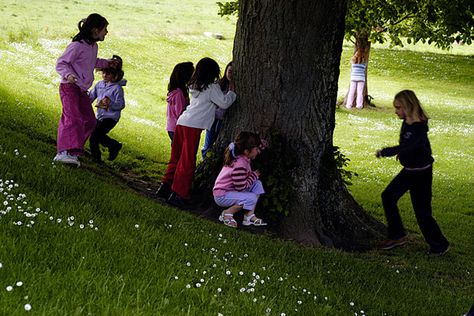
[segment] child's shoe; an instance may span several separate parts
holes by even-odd
[[[255,214],[253,214],[249,216],[244,215],[244,219],[243,220],[242,225],[247,226],[252,226],[250,225],[257,226],[266,226],[267,224],[262,219],[258,218],[257,218]]]
[[[220,222],[223,222],[223,224],[229,227],[233,228],[237,228],[238,225],[233,216],[233,214],[229,213],[225,213],[226,211],[225,209],[218,218]]]
[[[388,239],[383,241],[380,245],[380,249],[387,250],[404,245],[407,241],[407,236],[403,236],[403,237],[396,239]]]
[[[107,159],[110,161],[111,161],[115,160],[118,155],[118,154],[122,147],[122,145],[121,143],[117,143],[119,144],[109,149],[109,155]]]
[[[72,164],[77,166],[78,168],[80,165],[80,163],[77,156],[70,155],[67,151],[62,151],[55,156],[53,160],[54,161],[60,162],[66,164]]]
[[[174,192],[172,192],[169,197],[167,201],[170,204],[179,208],[186,209],[190,208],[189,207],[188,203]]]
[[[169,198],[171,193],[172,193],[171,187],[168,183],[162,182],[156,193],[157,196],[163,198],[167,199]]]
[[[449,250],[450,249],[449,244],[445,249],[441,250],[435,250],[431,249],[428,251],[428,255],[430,256],[437,257],[445,255]]]

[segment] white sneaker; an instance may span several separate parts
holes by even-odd
[[[77,166],[78,168],[80,165],[80,163],[77,156],[74,156],[67,153],[67,151],[62,151],[55,156],[53,160],[54,161],[60,162],[66,164],[73,164]]]

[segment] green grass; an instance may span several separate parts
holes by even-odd
[[[410,235],[410,242],[406,247],[388,252],[347,253],[332,249],[301,247],[290,242],[233,230],[177,210],[138,194],[127,186],[120,173],[132,172],[156,186],[169,156],[169,142],[165,129],[165,100],[167,79],[175,63],[187,60],[195,62],[205,55],[215,58],[223,68],[231,57],[235,20],[219,19],[214,1],[52,1],[4,1],[0,5],[0,195],[0,223],[0,315],[25,314],[24,304],[32,304],[31,314],[58,315],[143,315],[281,315],[362,315],[461,315],[473,303],[474,203],[472,198],[474,163],[473,137],[474,121],[472,86],[474,79],[474,47],[466,46],[443,52],[424,45],[396,49],[374,44],[369,67],[369,91],[378,107],[357,111],[337,110],[334,142],[350,160],[349,169],[358,173],[350,189],[358,202],[375,217],[383,220],[380,193],[401,167],[394,159],[374,159],[375,149],[397,143],[400,122],[394,114],[391,104],[394,93],[405,88],[415,89],[430,117],[430,137],[436,162],[434,169],[434,214],[452,245],[452,251],[444,258],[430,258],[425,255],[426,246],[418,229],[408,196],[400,201],[402,216]],[[125,144],[116,162],[101,170],[86,158],[80,170],[51,164],[55,151],[56,130],[61,111],[55,62],[75,32],[78,20],[91,12],[100,12],[110,21],[109,34],[98,50],[100,57],[108,57],[115,53],[123,57],[128,85],[126,89],[127,108],[112,135]],[[349,57],[353,47],[345,43],[342,56],[339,97],[343,96],[349,80]],[[207,31],[224,33],[226,40],[220,41],[202,35]]]

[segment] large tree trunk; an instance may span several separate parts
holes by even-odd
[[[262,181],[267,190],[266,200],[257,207],[257,211],[270,208],[288,214],[281,218],[280,224],[283,237],[312,245],[324,245],[352,249],[367,246],[383,230],[383,226],[365,213],[348,192],[337,169],[334,157],[333,137],[339,68],[343,37],[346,0],[326,0],[322,1],[304,0],[240,0],[240,11],[234,46],[234,76],[236,81],[238,100],[227,113],[223,129],[213,150],[215,154],[198,169],[197,187],[209,191],[220,167],[222,151],[238,132],[245,130],[257,132],[269,141],[271,147],[261,158]]]

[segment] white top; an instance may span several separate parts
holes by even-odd
[[[208,88],[203,91],[198,91],[190,88],[191,99],[190,104],[178,119],[177,124],[178,125],[202,129],[211,129],[215,116],[216,106],[223,109],[229,108],[236,99],[236,94],[232,91],[230,91],[225,94],[221,91],[220,86],[216,83],[208,85]]]

